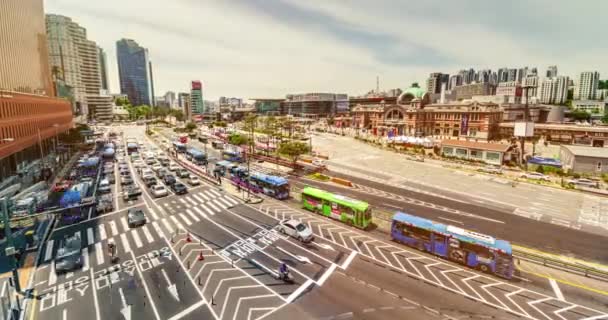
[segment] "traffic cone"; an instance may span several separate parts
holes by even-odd
[[[191,243],[189,242],[193,242],[192,241],[190,234],[188,233],[187,235],[186,242]]]
[[[199,254],[198,259],[198,261],[202,261],[204,260],[204,256],[202,250]]]

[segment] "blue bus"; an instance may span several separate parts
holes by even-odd
[[[222,158],[227,161],[236,162],[242,162],[243,160],[240,153],[236,151],[230,150],[226,150],[222,151]]]
[[[186,159],[195,163],[199,165],[206,165],[207,163],[207,157],[205,153],[199,150],[194,148],[191,148],[186,151],[185,155]]]
[[[186,152],[186,145],[183,143],[176,141],[174,141],[173,144],[174,149],[179,153],[182,153]]]
[[[288,199],[289,195],[290,188],[289,183],[287,179],[279,176],[268,175],[256,172],[250,175],[248,181],[249,188],[250,188],[258,192],[261,192],[271,197],[281,200]]]
[[[450,225],[446,225],[402,212],[398,212],[392,217],[391,236],[393,240],[456,262],[489,273],[508,279],[512,279],[514,268],[511,245],[508,241],[496,239],[490,236]]]

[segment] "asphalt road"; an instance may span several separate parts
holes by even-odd
[[[597,316],[608,307],[571,303],[553,298],[539,288],[529,288],[518,282],[511,283],[425,255],[401,245],[389,242],[379,234],[359,231],[294,207],[294,203],[265,199],[261,204],[246,204],[226,190],[204,184],[190,189],[186,195],[172,195],[153,199],[146,188],[138,201],[118,203],[117,210],[84,222],[54,230],[43,246],[33,285],[35,298],[27,303],[33,312],[30,319],[336,319],[444,319],[476,316],[509,319],[519,313],[532,318],[573,319]],[[83,268],[64,274],[56,274],[54,268],[57,249],[64,238],[78,233],[82,239]],[[276,225],[284,218],[299,219],[315,232],[315,240],[307,245],[278,232]],[[126,222],[126,211],[134,208],[143,210],[147,218],[146,225],[130,229]],[[277,280],[277,269],[282,262],[288,264],[294,277],[293,283]],[[143,127],[121,128],[126,136],[136,136],[151,149],[150,141],[143,137]],[[110,238],[116,243],[118,262],[112,263],[106,249]]]

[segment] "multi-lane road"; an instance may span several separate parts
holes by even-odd
[[[509,282],[429,256],[392,242],[380,233],[359,231],[300,209],[295,201],[280,202],[269,198],[258,204],[245,203],[225,187],[204,184],[190,189],[188,194],[153,198],[134,171],[133,174],[144,191],[139,200],[126,202],[117,197],[114,211],[81,223],[55,229],[43,246],[32,286],[35,298],[28,301],[31,319],[339,319],[440,319],[485,318],[509,319],[518,316],[540,319],[601,319],[608,307],[596,302],[578,301],[565,292],[565,297],[556,297],[551,289],[529,285],[521,281]],[[79,234],[82,240],[83,268],[58,276],[53,268],[58,245],[66,236]],[[284,218],[300,219],[314,231],[316,240],[305,245],[276,231],[277,223]],[[129,229],[125,213],[132,208],[144,210],[148,221],[144,226]],[[143,127],[121,127],[125,137],[133,136],[151,149],[153,142],[143,135]],[[276,278],[280,263],[289,264],[295,281],[289,284]],[[106,245],[110,239],[117,245],[118,262],[111,263]]]

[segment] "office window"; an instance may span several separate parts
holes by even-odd
[[[596,171],[601,171],[602,169],[602,162],[600,161],[597,162]]]
[[[466,157],[468,152],[467,153],[467,149],[457,148],[456,151],[456,155],[460,157]]]

